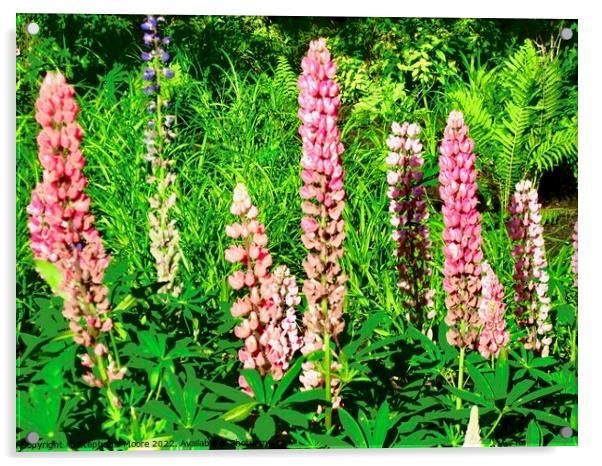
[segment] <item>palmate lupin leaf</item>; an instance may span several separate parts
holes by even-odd
[[[34,260],[34,263],[36,270],[44,280],[50,287],[55,295],[65,298],[67,296],[60,288],[62,283],[64,279],[64,275],[62,271],[54,264],[48,261],[42,260]]]

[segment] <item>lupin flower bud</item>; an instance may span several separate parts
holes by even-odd
[[[392,133],[386,141],[390,151],[386,159],[389,170],[387,174],[390,222],[393,227],[392,238],[396,245],[394,253],[397,262],[398,278],[398,286],[402,292],[405,308],[411,321],[420,327],[424,322],[424,317],[433,318],[435,314],[433,301],[434,289],[429,289],[432,257],[430,250],[432,244],[429,238],[429,230],[427,225],[428,215],[425,189],[420,183],[423,176],[422,167],[424,163],[422,156],[422,145],[418,137],[421,128],[417,125],[405,122],[402,126],[397,123],[392,123]]]
[[[518,305],[516,312],[518,319],[518,324],[524,327],[528,335],[523,339],[526,349],[538,352],[544,357],[548,355],[552,339],[549,333],[552,328],[549,317],[550,299],[547,293],[549,276],[546,271],[547,265],[540,210],[541,206],[538,202],[538,195],[531,182],[527,180],[523,180],[516,184],[516,191],[513,195],[509,205],[510,219],[507,223],[508,234],[515,244],[512,252],[515,262],[514,272],[515,290],[515,300]]]
[[[151,163],[152,174],[147,181],[156,186],[157,191],[149,200],[150,207],[148,215],[149,223],[149,237],[151,241],[151,251],[156,263],[157,281],[164,284],[158,291],[176,296],[181,293],[181,287],[176,281],[181,255],[179,247],[180,236],[174,219],[170,219],[170,211],[175,207],[176,193],[173,187],[177,178],[172,170],[174,160],[166,158],[166,148],[173,140],[175,136],[173,129],[175,115],[165,115],[169,103],[162,94],[161,80],[173,78],[174,72],[163,64],[171,58],[164,48],[170,41],[160,37],[157,25],[165,20],[161,17],[148,16],[142,26],[144,43],[151,50],[142,54],[142,59],[150,63],[144,68],[143,78],[145,82],[144,93],[152,99],[146,108],[150,116],[144,135],[146,150],[145,159]]]
[[[346,276],[342,273],[339,262],[343,254],[342,243],[345,237],[345,223],[342,218],[345,196],[343,185],[344,173],[341,157],[343,146],[340,141],[340,133],[336,123],[340,101],[338,84],[333,80],[337,67],[332,60],[324,38],[310,42],[309,51],[302,61],[303,72],[298,81],[300,107],[298,115],[302,123],[299,131],[303,144],[303,156],[301,160],[303,186],[300,191],[302,202],[302,210],[305,215],[301,222],[303,232],[301,240],[309,252],[303,264],[307,277],[303,285],[303,291],[308,301],[308,308],[304,316],[305,332],[304,354],[325,348],[325,359],[323,367],[330,368],[330,337],[335,339],[345,326],[342,318]],[[301,381],[322,381],[314,373],[314,367],[310,361],[304,365],[305,373]],[[323,381],[330,383],[330,372],[327,368]]]
[[[63,275],[63,281],[60,285],[60,292],[64,299],[63,315],[70,321],[69,327],[74,334],[74,341],[88,350],[80,356],[82,365],[92,370],[84,375],[84,379],[92,386],[107,387],[110,400],[115,407],[120,402],[109,387],[111,380],[106,371],[104,360],[109,356],[104,344],[105,334],[111,330],[112,322],[109,313],[108,291],[104,281],[104,273],[111,259],[105,252],[99,233],[94,226],[94,216],[89,212],[90,198],[83,192],[87,185],[87,180],[82,171],[85,164],[80,145],[84,133],[76,121],[79,108],[75,100],[75,92],[61,73],[48,73],[43,81],[36,104],[36,120],[43,127],[38,137],[39,159],[43,167],[43,178],[32,193],[31,203],[28,207],[31,247],[36,259],[53,263]]]
[[[274,380],[280,380],[288,368],[293,355],[300,348],[302,341],[297,335],[296,310],[300,302],[296,280],[285,265],[277,267],[272,275],[270,271],[272,259],[267,248],[268,239],[264,225],[257,221],[258,209],[252,204],[246,188],[243,184],[238,184],[235,188],[230,212],[240,218],[240,223],[235,223],[226,227],[226,235],[233,239],[241,240],[242,244],[229,247],[225,252],[225,257],[228,262],[241,264],[242,268],[236,271],[228,277],[229,284],[235,290],[246,290],[245,294],[237,299],[231,309],[232,316],[242,318],[241,323],[235,327],[234,334],[245,342],[238,354],[244,368],[259,370],[260,374],[264,375],[270,372]],[[252,391],[242,375],[238,381],[243,390],[252,395]]]
[[[574,231],[572,235],[573,245],[574,252],[571,259],[572,269],[575,276],[574,281],[574,286],[578,288],[578,223],[576,220],[574,227]]]
[[[482,296],[479,310],[479,314],[483,327],[480,334],[479,339],[478,349],[483,357],[488,358],[492,355],[498,357],[500,349],[509,343],[509,333],[506,329],[506,323],[504,317],[505,304],[503,302],[504,293],[502,285],[489,264],[485,261],[482,266],[482,270],[484,274],[482,278]]]
[[[480,321],[478,312],[481,289],[481,262],[483,258],[481,247],[481,216],[477,209],[477,191],[474,146],[473,140],[468,137],[468,127],[464,124],[463,113],[456,111],[451,111],[440,148],[439,169],[440,195],[443,202],[442,210],[445,228],[443,234],[444,244],[444,288],[447,294],[446,300],[447,314],[445,321],[450,328],[447,334],[448,342],[461,348],[473,348],[478,335],[478,328]]]

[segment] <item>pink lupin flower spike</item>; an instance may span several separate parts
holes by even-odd
[[[463,113],[456,111],[451,111],[440,148],[439,168],[440,194],[443,203],[442,209],[445,227],[443,233],[444,245],[444,288],[447,294],[446,301],[447,313],[445,321],[450,328],[447,334],[448,342],[461,348],[473,348],[477,338],[480,321],[478,313],[481,290],[481,263],[483,259],[481,229],[481,216],[477,209],[477,191],[474,146],[474,142],[468,135],[468,127],[464,124]]]
[[[85,164],[80,145],[84,133],[76,121],[79,108],[75,100],[75,92],[61,73],[48,73],[43,81],[36,104],[36,120],[43,127],[38,137],[39,160],[44,169],[43,178],[32,193],[31,204],[27,207],[32,250],[36,259],[53,263],[64,276],[60,292],[64,299],[63,315],[70,320],[69,328],[74,332],[74,341],[89,350],[81,356],[83,366],[96,369],[85,374],[83,379],[93,386],[103,387],[116,378],[122,378],[126,370],[117,368],[102,341],[103,335],[111,330],[112,322],[109,313],[108,289],[103,283],[104,273],[111,259],[105,252],[100,236],[94,225],[94,217],[89,211],[90,199],[84,192],[88,182],[82,171]],[[109,390],[110,399],[116,407],[120,402]],[[107,358],[109,363],[99,362]]]
[[[482,278],[482,297],[479,310],[479,315],[483,325],[479,338],[478,349],[483,357],[488,358],[492,356],[498,357],[500,351],[502,347],[507,345],[509,341],[509,333],[506,329],[506,323],[504,318],[505,304],[503,303],[504,291],[502,286],[490,265],[484,261],[482,268],[484,274]]]
[[[303,144],[302,170],[301,175],[303,183],[300,193],[302,200],[302,210],[305,216],[301,221],[302,241],[309,252],[303,264],[307,277],[303,285],[303,291],[308,301],[308,308],[304,316],[305,331],[303,353],[308,354],[316,350],[326,349],[324,368],[334,367],[330,361],[330,338],[335,340],[344,327],[342,316],[346,277],[342,272],[339,262],[343,254],[342,242],[345,238],[345,223],[342,217],[346,197],[343,186],[344,172],[341,157],[344,148],[340,141],[340,133],[336,123],[340,104],[339,85],[333,80],[337,67],[331,58],[325,39],[321,38],[311,42],[308,52],[301,64],[303,71],[298,81],[300,107],[298,115],[302,123],[299,131]],[[306,388],[315,387],[335,381],[328,369],[318,377],[314,364],[308,361],[304,365],[304,375],[300,378]],[[334,394],[333,406],[340,402]]]
[[[252,204],[246,188],[243,184],[238,184],[235,189],[230,212],[239,218],[239,222],[226,226],[226,235],[233,239],[241,240],[242,244],[233,245],[225,251],[225,257],[228,262],[241,264],[242,268],[231,274],[228,278],[229,285],[235,290],[245,290],[245,294],[237,298],[231,308],[232,315],[241,319],[240,324],[235,327],[234,334],[245,342],[238,354],[244,368],[258,370],[262,376],[270,372],[274,380],[280,380],[288,368],[295,352],[300,349],[302,340],[297,334],[296,309],[300,302],[296,280],[286,266],[278,266],[271,275],[272,258],[267,248],[268,239],[264,225],[257,221],[258,209]],[[248,394],[254,395],[244,377],[240,375],[239,384]]]

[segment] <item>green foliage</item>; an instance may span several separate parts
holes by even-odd
[[[576,85],[569,82],[570,71],[567,67],[568,60],[563,55],[549,56],[537,50],[535,44],[528,40],[504,61],[490,70],[476,65],[473,59],[467,66],[468,82],[458,81],[445,96],[446,104],[463,110],[480,157],[480,168],[485,176],[480,185],[491,204],[494,189],[501,210],[505,211],[516,184],[521,179],[530,178],[537,184],[543,174],[568,164],[576,176],[577,158],[577,134],[576,95],[572,90]]]

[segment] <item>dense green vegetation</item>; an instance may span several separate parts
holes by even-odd
[[[179,275],[184,290],[180,296],[158,295],[148,233],[149,166],[143,158],[146,98],[143,94],[140,17],[89,15],[18,15],[17,20],[16,248],[17,344],[17,449],[28,449],[27,434],[36,431],[42,440],[63,442],[62,449],[124,449],[148,441],[151,447],[182,448],[233,447],[235,441],[256,447],[398,447],[463,445],[471,405],[479,405],[482,442],[491,446],[576,444],[577,434],[577,293],[571,268],[571,234],[577,215],[577,21],[384,18],[167,17],[175,75],[167,89],[173,104],[177,136],[168,154],[175,161],[177,202],[175,210],[182,254]],[[316,410],[321,393],[299,392],[300,357],[276,387],[247,372],[257,397],[250,399],[238,389],[240,341],[232,335],[231,292],[226,279],[232,268],[223,255],[230,243],[223,229],[234,220],[229,210],[235,183],[245,182],[268,232],[270,253],[303,281],[306,250],[300,240],[300,152],[297,77],[310,40],[325,36],[337,65],[342,102],[339,123],[345,148],[346,230],[342,268],[349,277],[340,354],[344,361],[342,405],[329,432]],[[448,113],[455,108],[462,111],[475,144],[485,254],[505,288],[506,316],[511,335],[518,333],[514,317],[512,247],[505,226],[509,198],[518,180],[530,177],[539,188],[543,211],[554,339],[549,357],[537,357],[514,338],[499,360],[486,360],[476,351],[467,353],[465,387],[457,388],[458,350],[445,340],[441,201],[437,189],[439,147]],[[37,159],[35,100],[46,71],[61,70],[77,90],[91,209],[112,263],[106,275],[114,321],[114,345],[129,374],[117,384],[124,407],[117,418],[107,418],[106,400],[81,381],[78,352],[62,313],[62,303],[36,273],[29,244],[27,205],[43,170]],[[386,198],[386,141],[392,121],[421,124],[434,259],[431,287],[436,288],[432,341],[407,322],[396,282]],[[26,24],[39,23],[39,35],[27,35]],[[559,39],[562,27],[574,32],[570,40]],[[560,435],[563,426],[573,429],[570,435]]]

